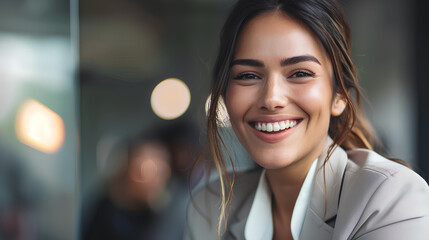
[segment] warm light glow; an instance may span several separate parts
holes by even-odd
[[[158,171],[158,167],[154,160],[152,159],[147,159],[146,161],[142,161],[140,167],[141,178],[140,179],[141,182],[149,182],[155,180],[157,176]]]
[[[42,152],[49,153],[54,153],[60,148],[63,143],[65,136],[65,129],[63,120],[59,115],[44,105],[34,99],[30,99],[23,104],[18,111],[15,122],[15,127],[17,138],[23,143]]]
[[[145,142],[136,149],[134,153],[129,160],[128,170],[129,175],[132,180],[138,183],[142,183],[151,185],[153,187],[154,187],[163,182],[170,177],[171,170],[169,164],[169,153],[165,146],[161,143],[153,142]]]
[[[230,121],[229,115],[227,111],[226,106],[222,97],[220,96],[218,103],[217,114],[217,124],[221,127],[231,127],[229,119]],[[211,103],[211,95],[209,95],[206,101],[205,107],[206,115],[208,115]]]
[[[148,183],[152,182],[156,180],[158,176],[158,167],[159,167],[155,159],[150,158],[146,156],[141,156],[140,159],[135,159],[131,166],[130,173],[130,178],[136,182],[141,183]]]
[[[163,119],[169,120],[174,119],[179,117],[188,109],[190,102],[191,97],[189,89],[186,84],[182,81],[178,79],[173,78],[169,78],[159,83],[154,89],[151,96],[151,105],[153,110],[156,115]]]

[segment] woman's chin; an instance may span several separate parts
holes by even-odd
[[[255,163],[266,169],[272,170],[277,169],[285,168],[293,164],[294,161],[290,158],[280,157],[282,158],[271,157],[269,158],[266,157],[262,158],[254,158]]]

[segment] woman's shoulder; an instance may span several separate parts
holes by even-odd
[[[339,223],[339,227],[353,226],[354,236],[360,236],[367,235],[371,239],[378,239],[377,236],[392,236],[392,238],[385,237],[384,239],[399,239],[393,235],[402,232],[423,231],[428,232],[428,229],[421,227],[429,224],[429,187],[425,180],[409,168],[400,164],[385,158],[371,150],[358,149],[347,151],[348,160],[338,215],[343,221]]]
[[[346,171],[347,180],[350,186],[362,186],[362,189],[367,191],[374,190],[373,195],[384,191],[390,199],[397,197],[403,200],[408,199],[411,201],[416,201],[419,199],[425,199],[425,203],[429,215],[429,187],[427,182],[418,174],[411,169],[403,165],[388,159],[371,150],[363,149],[347,150],[348,160]],[[418,198],[411,199],[412,196],[416,197],[419,196]]]
[[[352,174],[358,176],[362,174],[368,174],[368,171],[374,175],[386,180],[389,179],[395,179],[400,181],[413,183],[422,185],[426,187],[428,186],[425,180],[419,175],[411,169],[405,166],[394,161],[390,160],[379,154],[371,150],[365,149],[355,149],[347,151],[347,155],[349,160],[347,166],[347,171]]]

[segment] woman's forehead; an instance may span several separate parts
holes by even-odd
[[[303,55],[313,55],[321,61],[329,61],[322,45],[309,28],[299,21],[287,15],[277,11],[278,12],[268,12],[257,15],[246,24],[240,33],[235,50],[235,58],[258,58],[273,57],[286,58]]]

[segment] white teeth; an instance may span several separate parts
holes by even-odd
[[[257,130],[265,132],[276,132],[294,127],[298,122],[295,120],[287,120],[285,121],[276,122],[270,123],[263,123],[259,122],[255,123],[254,128]]]
[[[273,125],[273,131],[279,131],[280,130],[280,126],[278,122],[275,122]]]
[[[273,127],[272,123],[268,123],[266,124],[267,128],[267,132],[272,132],[273,131]]]
[[[280,130],[282,130],[286,129],[286,125],[284,121],[281,121],[280,124]]]

